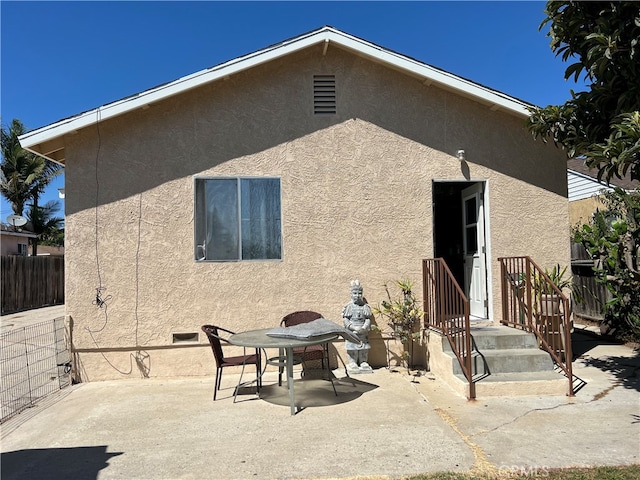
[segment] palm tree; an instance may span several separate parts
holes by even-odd
[[[57,201],[49,201],[43,206],[31,205],[27,213],[26,217],[30,223],[32,230],[37,236],[32,242],[32,255],[37,255],[37,247],[39,242],[48,243],[55,243],[64,242],[64,236],[59,234],[63,231],[63,225],[64,219],[60,217],[56,217],[55,214],[60,208],[60,203]],[[57,238],[57,242],[50,241]]]
[[[33,200],[37,209],[38,199],[48,184],[58,175],[62,172],[62,166],[49,161],[22,148],[17,137],[27,132],[24,126],[18,119],[14,119],[8,129],[1,127],[0,144],[2,155],[2,162],[0,166],[0,193],[8,200],[15,214],[22,215],[26,204],[29,200]]]

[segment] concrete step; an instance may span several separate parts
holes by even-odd
[[[555,369],[550,354],[539,349],[537,340],[534,334],[500,325],[485,325],[472,326],[472,368],[477,399],[483,396],[542,395],[558,395],[567,393],[568,381],[564,375]],[[468,394],[468,383],[462,374],[462,370],[450,347],[448,340],[443,335],[433,334],[430,338],[430,369],[463,395]]]
[[[478,398],[493,396],[549,395],[566,395],[568,390],[568,380],[560,371],[545,371],[543,372],[521,372],[492,374],[479,379],[475,382],[476,396]],[[454,380],[450,385],[462,395],[466,395],[468,387],[468,383],[463,375],[455,375]]]
[[[472,341],[472,347],[481,352],[488,350],[513,349],[539,349],[535,335],[521,330],[504,326],[486,326],[484,327],[471,327]],[[444,337],[445,344],[443,344],[444,350],[451,350],[449,343]]]
[[[553,361],[548,353],[542,350],[536,348],[517,349],[487,350],[483,352],[474,352],[472,356],[472,371],[474,375],[481,375],[505,373],[528,372],[544,372],[553,371],[554,367]],[[462,374],[462,370],[457,360],[452,362],[453,370],[453,374]],[[450,355],[455,358],[451,352],[444,352]]]

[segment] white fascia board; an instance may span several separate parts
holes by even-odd
[[[0,233],[1,235],[17,237],[26,238],[37,238],[37,235],[33,233],[29,233],[14,231],[6,230],[2,230]]]
[[[442,84],[525,117],[530,116],[526,104],[513,98],[425,64],[328,27],[323,28],[309,33],[195,73],[171,82],[114,102],[32,131],[18,137],[22,147],[28,150],[37,145],[105,120],[148,105],[185,91],[220,79],[322,42],[333,42],[392,65],[434,82]],[[42,153],[30,150],[38,154]]]
[[[382,62],[390,64],[436,83],[458,90],[489,104],[501,107],[524,117],[529,117],[530,113],[527,107],[531,106],[521,101],[502,93],[490,89],[442,70],[437,69],[421,62],[372,44],[341,32],[335,32],[333,37],[328,35],[328,40],[333,40],[344,46],[375,58]]]
[[[27,133],[19,137],[21,145],[26,149],[52,139],[97,123],[102,121],[142,107],[188,90],[242,71],[319,42],[321,39],[307,37],[298,43],[287,45],[279,45],[244,56],[205,70],[200,71],[171,82],[142,92],[132,96],[97,108]]]

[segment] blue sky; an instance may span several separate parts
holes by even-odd
[[[565,65],[551,53],[545,30],[539,32],[545,1],[499,1],[424,1],[402,2],[291,1],[179,2],[162,1],[66,2],[46,1],[42,2],[1,0],[0,5],[1,37],[0,114],[3,127],[9,125],[13,118],[19,118],[29,130],[41,127],[287,39],[327,25],[536,105],[560,104],[570,98],[570,89],[581,90],[582,86],[564,80]],[[49,188],[42,201],[58,199],[57,189],[65,186],[63,176]],[[2,198],[0,218],[4,221],[12,210]]]

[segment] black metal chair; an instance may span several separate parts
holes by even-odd
[[[242,366],[239,382],[234,393],[234,402],[237,395],[238,390],[242,384],[242,377],[245,365],[255,365],[256,369],[256,385],[258,392],[262,385],[261,374],[261,356],[260,349],[256,349],[256,353],[247,355],[245,350],[245,355],[229,356],[225,356],[222,347],[222,342],[228,343],[226,339],[220,336],[220,331],[230,335],[235,332],[213,325],[203,325],[201,328],[207,336],[211,346],[216,363],[216,373],[213,400],[216,400],[217,391],[220,389],[222,372],[225,367],[235,367]]]

